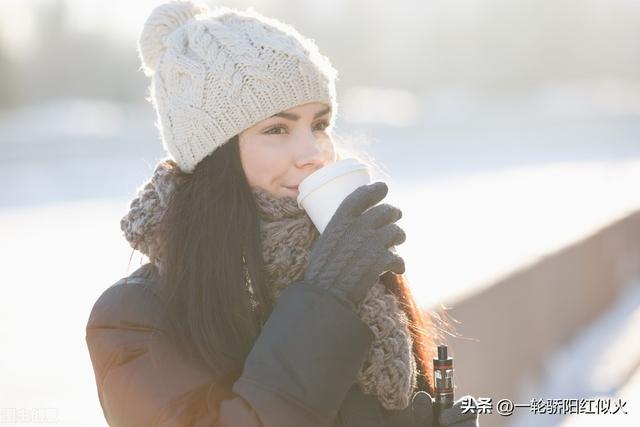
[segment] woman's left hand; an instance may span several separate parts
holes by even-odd
[[[440,426],[445,427],[478,427],[478,421],[477,402],[472,396],[466,395],[454,402],[453,406],[442,411],[439,416],[438,421]],[[464,413],[463,408],[467,407],[467,406],[471,408]]]

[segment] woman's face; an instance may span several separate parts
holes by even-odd
[[[310,174],[327,164],[336,160],[335,149],[329,133],[326,129],[330,125],[331,113],[330,109],[326,104],[315,102],[297,106],[281,112],[252,126],[239,134],[239,146],[242,165],[246,176],[251,187],[259,187],[278,197],[297,197],[299,183]]]

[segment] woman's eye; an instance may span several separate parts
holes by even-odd
[[[323,121],[318,123],[317,128],[322,131],[326,130],[329,126],[329,122],[327,121]]]
[[[277,135],[282,133],[278,132],[277,131],[281,129],[287,130],[286,129],[284,126],[276,126],[271,128],[264,133],[268,134],[272,134]]]
[[[279,125],[268,129],[265,133],[266,134],[276,135],[280,135],[287,131],[287,130],[286,126]],[[317,130],[322,131],[326,130],[329,126],[330,125],[328,121],[321,121],[315,125],[314,130]]]

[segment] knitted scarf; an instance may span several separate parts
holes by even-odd
[[[402,409],[407,408],[416,385],[416,365],[412,350],[412,340],[407,325],[407,318],[394,295],[388,292],[381,283],[377,281],[357,309],[357,315],[367,324],[374,334],[373,343],[356,379],[365,394],[376,395],[385,409]],[[277,198],[261,188],[255,187],[252,192],[258,209],[263,250],[266,284],[274,299],[289,285],[303,278],[312,245],[319,233],[304,210],[298,207],[296,200],[290,197]],[[153,177],[140,188],[136,197],[130,204],[130,211],[121,219],[121,229],[133,248],[139,250],[161,269],[161,255],[154,231],[160,222],[167,206],[168,194],[180,185],[175,163],[171,160],[164,160],[157,165]]]

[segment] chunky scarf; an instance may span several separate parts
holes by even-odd
[[[374,339],[368,355],[357,376],[357,381],[365,394],[376,395],[385,409],[403,409],[407,407],[416,385],[416,365],[412,350],[412,340],[407,325],[407,318],[396,299],[379,281],[372,288],[357,309],[358,316],[372,329]],[[298,207],[296,200],[290,197],[276,198],[266,191],[256,187],[253,192],[259,215],[267,286],[273,297],[277,298],[281,291],[290,284],[302,279],[307,265],[311,246],[319,234],[317,230],[304,210]],[[154,172],[154,176],[139,189],[137,196],[130,204],[130,211],[121,219],[121,229],[133,248],[139,250],[161,269],[160,244],[153,234],[166,209],[169,193],[181,184],[175,163],[170,159],[159,162]]]

